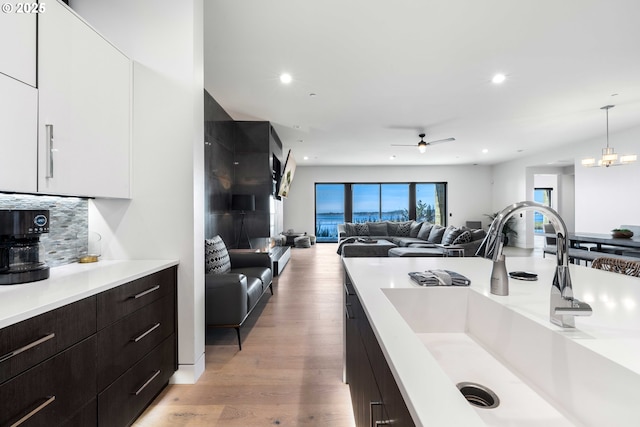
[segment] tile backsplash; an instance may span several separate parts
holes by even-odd
[[[73,263],[78,260],[78,254],[87,251],[88,241],[88,199],[83,198],[71,197],[44,196],[0,193],[0,209],[48,209],[50,213],[50,231],[41,237],[47,256],[46,262],[52,267]]]

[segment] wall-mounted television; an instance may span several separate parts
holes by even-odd
[[[288,152],[283,171],[280,181],[279,186],[278,192],[278,196],[287,198],[288,196],[294,175],[296,167],[296,162],[294,158],[290,149]]]

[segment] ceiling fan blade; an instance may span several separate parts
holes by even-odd
[[[455,138],[451,137],[452,138],[449,138],[433,141],[427,143],[427,145],[431,145],[441,143],[452,141],[455,141]]]

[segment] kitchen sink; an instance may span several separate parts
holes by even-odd
[[[474,410],[488,426],[571,426],[634,425],[638,415],[635,392],[640,386],[640,375],[592,349],[607,344],[601,341],[617,333],[590,334],[578,329],[566,330],[553,325],[546,319],[529,315],[527,306],[515,308],[495,297],[478,292],[470,288],[435,287],[431,288],[386,288],[381,290],[404,320],[416,339],[426,348],[449,378],[453,387],[462,382],[473,382],[493,390],[499,399],[499,404],[492,408],[474,406]]]

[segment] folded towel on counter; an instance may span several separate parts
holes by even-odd
[[[424,272],[410,272],[408,273],[412,280],[422,286],[470,286],[470,280],[462,274],[447,270],[427,270]]]

